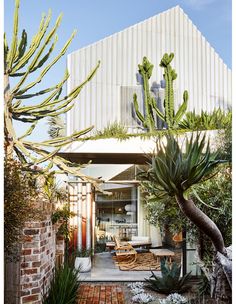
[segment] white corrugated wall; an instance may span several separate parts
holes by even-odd
[[[231,72],[218,55],[179,6],[177,6],[137,24],[75,52],[68,56],[68,67],[70,74],[70,78],[68,82],[68,92],[85,79],[91,70],[96,66],[97,62],[101,59],[101,65],[94,78],[84,88],[76,101],[76,106],[67,114],[67,129],[68,135],[76,129],[80,130],[94,124],[99,131],[115,120],[120,121],[126,120],[122,115],[121,104],[127,103],[126,107],[131,107],[132,100],[121,100],[121,87],[134,87],[134,91],[137,91],[137,75],[138,64],[142,62],[143,56],[147,56],[154,65],[154,70],[150,83],[155,81],[159,83],[162,78],[163,70],[158,66],[163,54],[173,52],[175,56],[172,66],[176,69],[178,76],[175,82],[176,98],[176,107],[182,100],[183,90],[188,89],[190,98],[188,110],[194,109],[198,112],[202,110],[210,111],[217,107],[226,108],[231,105]]]

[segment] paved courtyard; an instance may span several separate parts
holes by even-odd
[[[90,284],[82,284],[80,288],[79,293],[78,304],[125,304],[125,301],[124,294],[122,286],[116,284],[114,285],[110,284],[106,285],[102,284],[88,283]]]
[[[116,282],[120,281],[121,282],[128,281],[132,282],[133,281],[145,281],[145,278],[149,278],[151,274],[150,271],[121,271],[112,258],[111,253],[107,252],[96,254],[95,255],[93,259],[93,262],[91,271],[87,273],[81,273],[80,276],[81,280],[86,282],[90,281],[97,282]],[[159,270],[156,274],[160,274]]]

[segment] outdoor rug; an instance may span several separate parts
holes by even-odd
[[[120,265],[118,264],[120,263],[116,262],[120,269],[120,270],[127,271],[143,271],[156,270],[160,270],[160,265],[157,261],[157,259],[152,253],[148,252],[149,253],[140,253],[137,255],[137,259],[135,263],[129,266]]]

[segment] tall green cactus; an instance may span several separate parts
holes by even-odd
[[[165,91],[165,95],[164,106],[165,112],[164,117],[169,129],[173,129],[178,127],[178,125],[184,114],[186,112],[188,99],[188,92],[185,90],[183,94],[183,102],[175,114],[174,105],[174,95],[173,82],[177,77],[177,75],[174,69],[173,70],[170,64],[174,57],[174,54],[172,53],[171,52],[169,56],[166,52],[161,60],[160,64],[161,65],[159,66],[164,68],[164,77],[166,84]]]
[[[58,17],[54,26],[48,32],[51,16],[50,10],[47,16],[43,15],[38,31],[33,37],[28,49],[27,46],[27,34],[24,29],[19,40],[18,35],[18,30],[19,8],[20,0],[15,0],[15,6],[13,32],[10,48],[7,42],[6,35],[4,35],[4,121],[5,153],[6,157],[12,157],[14,153],[22,163],[26,170],[40,164],[41,169],[39,171],[43,174],[48,174],[55,169],[55,164],[59,170],[54,171],[60,173],[68,173],[78,177],[84,180],[88,180],[96,183],[95,179],[83,175],[79,169],[81,166],[64,159],[57,154],[62,147],[76,140],[82,135],[90,131],[92,127],[79,132],[75,132],[70,136],[63,136],[39,142],[33,142],[25,139],[27,136],[31,135],[39,121],[45,118],[56,117],[69,111],[74,105],[74,100],[79,94],[84,85],[92,79],[98,68],[100,63],[91,71],[86,80],[76,87],[64,97],[60,97],[63,85],[67,80],[69,76],[67,70],[61,81],[52,87],[30,93],[29,90],[41,82],[45,75],[52,67],[66,52],[75,34],[75,30],[59,53],[47,64],[53,50],[58,39],[56,32],[60,24],[62,16]],[[30,125],[27,131],[21,137],[17,136],[13,123],[13,119]],[[46,96],[40,103],[24,104],[24,101],[32,100],[36,97],[46,94]],[[26,85],[25,83],[29,75],[33,75],[36,70],[40,72],[34,81],[30,80]],[[19,80],[13,88],[11,88],[10,77],[19,78]],[[48,50],[45,49],[49,46]]]
[[[154,111],[164,120],[164,116],[156,106],[155,98],[151,96],[149,86],[149,80],[152,74],[153,68],[153,64],[151,64],[147,58],[148,57],[143,57],[143,63],[138,65],[139,71],[142,77],[143,81],[144,104],[145,106],[145,112],[143,115],[139,110],[139,108],[136,94],[133,95],[133,99],[134,107],[136,114],[139,120],[141,121],[144,128],[151,132],[155,129],[155,126]]]
[[[184,91],[183,98],[184,100],[182,104],[179,108],[176,115],[174,109],[174,97],[173,82],[177,77],[175,70],[171,68],[170,62],[174,59],[174,54],[172,53],[169,55],[165,53],[161,61],[160,66],[164,68],[164,77],[166,84],[165,91],[164,110],[163,114],[157,106],[155,97],[151,96],[149,85],[149,80],[152,74],[153,66],[145,56],[142,63],[138,65],[139,71],[141,75],[143,80],[143,85],[144,99],[145,111],[143,115],[140,111],[137,100],[137,96],[138,95],[134,94],[133,99],[134,107],[137,117],[141,121],[144,128],[151,132],[156,128],[155,124],[154,113],[163,121],[167,124],[168,128],[171,129],[177,128],[179,123],[187,109],[188,93],[187,91]]]

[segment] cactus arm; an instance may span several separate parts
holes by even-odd
[[[16,140],[14,143],[14,149],[16,146],[16,150],[17,148],[21,153],[23,155],[27,157],[30,161],[34,163],[35,162],[37,161],[37,158],[32,156],[32,155],[29,151],[24,145],[22,141],[20,141]],[[28,164],[28,161],[27,162]]]
[[[45,40],[39,51],[37,53],[30,65],[31,66],[30,73],[34,72],[35,70],[39,68],[47,61],[55,46],[58,40],[58,36],[56,35],[56,31],[58,28],[61,22],[62,16],[62,14],[60,14],[56,21],[55,25],[45,39]],[[51,46],[49,50],[44,57],[40,60],[39,59],[46,47],[53,37],[54,37],[54,41]],[[15,73],[14,72],[9,75],[14,76],[21,76],[25,74],[27,72]]]
[[[83,135],[84,135],[91,131],[94,127],[95,126],[91,126],[91,127],[85,129],[81,131],[75,132],[72,135],[63,137],[58,137],[54,139],[49,140],[41,142],[40,144],[42,145],[46,144],[53,145],[63,144],[63,146],[65,141],[67,144],[76,140]]]
[[[143,83],[144,101],[146,113],[146,127],[147,127],[149,131],[153,131],[154,127],[154,119],[153,115],[152,110],[150,99],[149,80],[150,79],[152,74],[153,66],[148,60],[145,56],[143,59],[143,64],[141,65],[139,65],[139,71],[143,79]]]
[[[38,60],[38,61],[37,65],[29,72],[31,73],[38,69],[39,68],[41,68],[45,62],[49,59],[50,55],[53,51],[58,40],[58,36],[56,34],[54,40],[54,41],[51,45],[51,46],[48,51],[43,57],[42,59]]]
[[[58,40],[58,34],[57,36],[56,31],[60,25],[62,17],[62,14],[60,14],[56,21],[55,25],[48,35],[47,36],[41,47],[37,53],[37,54],[34,58],[31,63],[32,66],[35,67],[35,66],[37,63],[43,52],[48,44],[52,39],[54,36],[54,41],[51,47],[53,49]],[[50,18],[51,18],[50,16],[49,20],[50,22]],[[33,70],[34,72],[35,68]],[[52,52],[51,50],[50,53]]]
[[[49,160],[59,152],[61,148],[60,147],[55,149],[54,150],[41,158],[37,159],[38,160],[34,162],[34,165],[39,165],[37,164],[43,163]]]
[[[7,42],[6,33],[4,33],[4,72],[7,67],[7,59],[9,51],[8,43]]]
[[[32,134],[32,133],[36,126],[38,122],[37,120],[36,122],[31,125],[28,129],[22,136],[17,139],[20,140]]]
[[[28,85],[24,88],[23,87],[22,91],[25,92],[30,89],[37,84],[41,82],[42,79],[45,75],[51,68],[65,53],[75,35],[76,32],[74,31],[71,36],[62,49],[60,53],[56,56],[52,62],[45,67],[38,78],[33,82]],[[13,95],[15,95],[20,88],[22,84],[23,84],[27,77],[30,72],[30,69],[33,67],[30,67],[22,78],[12,91]]]
[[[17,101],[13,103],[11,111],[14,112],[14,109],[18,108],[21,104],[22,102],[22,100],[17,100]]]
[[[15,99],[27,99],[38,96],[48,93],[56,89],[57,89],[58,86],[53,86],[55,87],[48,88],[35,93],[22,95],[16,96],[15,95]]]
[[[133,96],[133,102],[136,114],[139,120],[143,123],[145,122],[144,116],[143,116],[139,110],[137,99],[137,95],[135,93]]]
[[[11,70],[14,60],[17,50],[18,31],[18,27],[19,11],[19,2],[21,1],[17,0],[15,2],[14,20],[13,33],[12,37],[12,41],[9,53],[7,54],[9,55],[7,59],[7,65],[9,70]]]
[[[16,115],[22,114],[24,116],[30,116],[30,115],[38,117],[42,117],[43,115],[56,116],[60,114],[65,113],[70,110],[73,106],[74,104],[70,105],[72,106],[67,107],[79,94],[84,85],[94,76],[99,66],[100,62],[99,61],[97,65],[95,68],[90,74],[85,81],[84,81],[78,86],[70,93],[66,96],[61,99],[57,100],[54,100],[54,101],[50,103],[42,102],[42,103],[35,106],[28,107],[14,108],[13,110],[13,114]],[[65,80],[64,78],[63,80],[57,89],[57,92],[52,93],[54,97],[63,84]],[[60,109],[64,109],[63,111],[59,111]],[[67,100],[63,103],[61,102],[65,100]],[[52,107],[55,106],[58,105],[57,107]],[[68,75],[66,75],[67,79]]]
[[[44,146],[45,147],[51,147],[62,148],[62,147],[71,143],[78,140],[80,136],[87,134],[87,133],[93,129],[93,126],[83,130],[75,133],[70,136],[68,136],[56,138],[52,140],[43,141],[38,143],[34,143],[35,146],[38,147]],[[26,141],[23,142],[26,144],[30,144],[30,142]]]
[[[172,129],[177,127],[180,121],[185,113],[187,109],[188,94],[187,91],[184,92],[183,97],[184,101],[183,102],[177,111],[176,115],[174,109],[174,95],[173,82],[177,77],[177,75],[174,69],[173,70],[170,64],[174,57],[174,55],[172,52],[169,56],[166,52],[163,56],[160,63],[160,66],[164,68],[164,78],[166,82],[165,93],[164,107],[165,113],[165,120],[168,126],[168,128]]]
[[[175,123],[177,126],[185,113],[187,109],[188,101],[188,92],[185,90],[183,94],[183,102],[179,108],[175,116]]]
[[[101,183],[101,181],[95,178],[91,177],[89,177],[78,171],[79,170],[77,169],[82,167],[78,164],[75,164],[68,161],[66,161],[61,157],[57,155],[53,155],[50,157],[52,162],[62,171],[79,177],[85,181],[93,181],[96,185],[99,183]],[[35,153],[44,157],[47,157],[49,154],[50,153],[46,150],[41,149],[36,147],[32,143],[28,144],[25,143],[24,145],[27,149],[31,150]],[[71,167],[71,165],[74,165],[76,168]]]
[[[29,118],[23,117],[16,115],[12,114],[12,118],[15,120],[16,120],[27,123],[33,123],[42,118],[38,117],[40,118],[35,117],[31,118],[33,117]]]
[[[22,164],[27,164],[27,161],[23,153],[15,146],[14,145],[14,150],[16,153],[18,157]]]
[[[54,41],[48,51],[44,56],[43,58],[39,60],[38,58],[37,63],[32,64],[32,68],[28,71],[11,73],[10,75],[11,77],[15,77],[24,76],[27,72],[28,74],[33,72],[39,68],[43,66],[43,65],[48,59],[50,55],[53,51],[58,40],[58,36],[56,34],[54,40]]]
[[[55,91],[50,95],[41,103],[40,102],[39,106],[47,104],[56,96],[59,94],[62,88],[62,87],[69,77],[69,74],[67,70],[66,70],[65,74],[61,82],[56,85],[55,87]],[[28,95],[23,95],[24,91],[20,90],[14,98],[17,99],[21,98],[22,95],[24,100],[24,96],[28,97],[26,96]],[[34,97],[32,93],[30,97]],[[46,90],[48,90],[47,88]],[[36,94],[38,93],[34,93]],[[38,95],[34,95],[36,96]]]
[[[21,40],[19,44],[17,55],[15,60],[14,61],[15,64],[24,54],[26,50],[27,44],[27,34],[25,30],[22,31]]]
[[[165,121],[165,117],[163,113],[159,110],[156,104],[156,102],[155,98],[152,98],[151,101],[152,101],[152,105],[153,109],[158,117],[160,117],[161,120]]]
[[[40,44],[48,28],[51,17],[51,11],[49,11],[48,15],[45,19],[45,15],[43,15],[40,24],[39,29],[37,33],[33,38],[30,46],[28,50],[12,68],[9,72],[14,73],[25,66],[29,61],[32,56],[34,55]]]
[[[172,71],[170,66],[168,65],[165,69],[165,79],[166,83],[165,98],[165,107],[166,121],[169,127],[171,128],[173,124],[174,108],[174,99],[173,82],[171,72]]]

